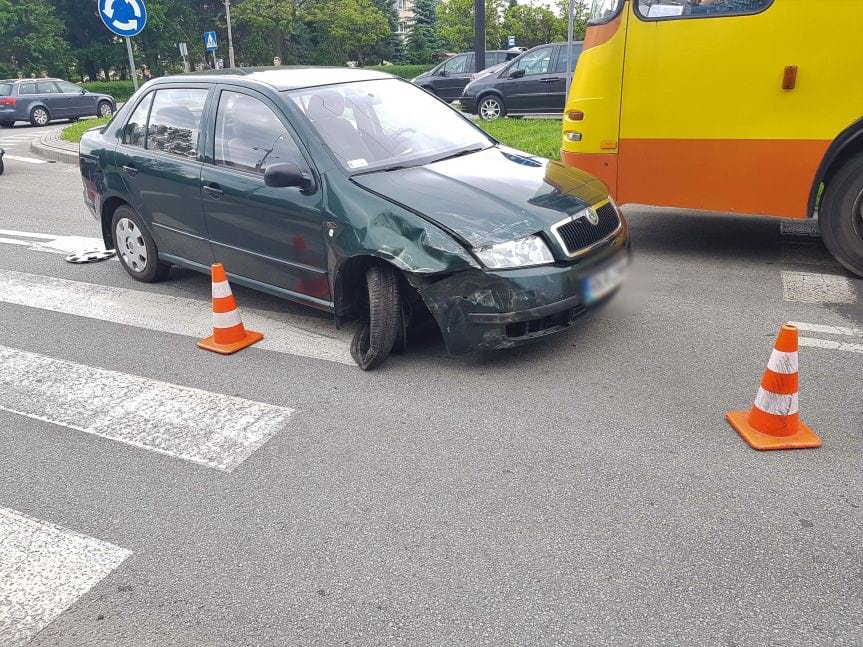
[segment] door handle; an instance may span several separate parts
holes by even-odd
[[[545,77],[538,80],[542,83],[550,83],[559,80],[558,78],[554,77]]]
[[[134,165],[126,165],[122,166],[122,168],[128,175],[133,176],[137,175],[139,171]]]
[[[219,199],[224,193],[223,189],[216,183],[211,184],[203,185],[203,190],[211,197],[215,199]]]

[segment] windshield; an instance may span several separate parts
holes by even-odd
[[[454,110],[415,85],[396,79],[386,79],[301,89],[287,93],[345,168],[351,171],[365,171],[397,166],[409,166],[424,163],[470,150],[490,147],[493,141]]]
[[[12,93],[12,83],[0,83],[0,96],[10,96]]]
[[[607,21],[616,16],[625,0],[592,0],[591,6],[588,18],[588,24],[599,24]]]

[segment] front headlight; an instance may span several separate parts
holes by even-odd
[[[492,269],[502,269],[554,263],[554,257],[543,239],[535,234],[524,238],[493,245],[477,248],[473,251],[484,265]]]

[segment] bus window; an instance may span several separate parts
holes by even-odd
[[[624,0],[592,0],[590,11],[588,15],[588,24],[600,24],[609,21],[619,13],[622,7]]]
[[[768,7],[774,0],[638,0],[637,6],[640,17],[648,19],[657,19],[673,17],[689,17],[724,16],[759,13]]]

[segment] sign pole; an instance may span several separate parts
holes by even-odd
[[[130,37],[125,38],[129,59],[131,76],[132,78],[135,91],[137,91],[139,87],[138,83],[137,74]]]
[[[232,35],[232,30],[230,8],[230,0],[225,0],[226,16],[227,24],[228,44],[229,64],[230,68],[235,68],[235,59]]]

